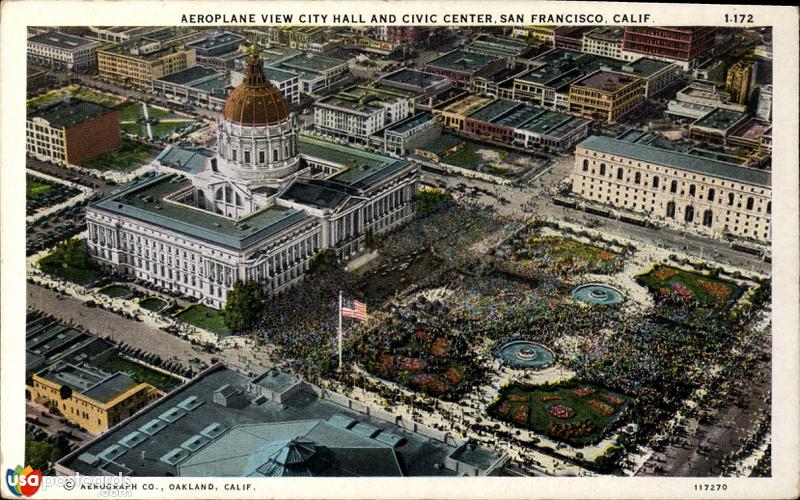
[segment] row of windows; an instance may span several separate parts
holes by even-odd
[[[678,181],[673,179],[670,183],[669,193],[678,193]],[[707,194],[707,198],[710,202],[714,201],[716,197],[716,193],[714,188],[709,188]],[[755,201],[753,197],[747,197],[746,204],[746,209],[751,211],[754,207]],[[624,176],[624,168],[618,167],[616,173],[616,180],[623,180]],[[735,202],[735,193],[728,193],[728,205],[733,206]],[[652,176],[652,188],[658,188],[660,180],[658,176]],[[606,175],[606,163],[600,163],[599,175],[603,176]],[[689,196],[696,196],[696,187],[693,183],[689,185]],[[641,172],[636,172],[634,176],[634,184],[641,184]],[[585,159],[582,165],[582,170],[586,173],[589,169],[589,161]],[[771,214],[771,200],[767,204],[767,213]]]

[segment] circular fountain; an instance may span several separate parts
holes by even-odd
[[[572,297],[577,300],[592,304],[598,304],[611,305],[620,303],[623,298],[622,293],[615,288],[608,285],[597,283],[591,283],[578,286],[572,292]]]
[[[554,354],[547,348],[535,342],[524,340],[518,340],[504,344],[499,350],[497,355],[504,364],[512,368],[527,368],[542,369],[552,364],[554,360]]]

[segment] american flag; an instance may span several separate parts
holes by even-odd
[[[367,320],[366,304],[352,299],[351,304],[352,307],[342,306],[341,313],[343,317],[348,317],[356,319],[363,321]]]

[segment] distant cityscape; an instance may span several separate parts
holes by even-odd
[[[387,26],[292,26],[224,28],[90,26],[28,27],[26,152],[27,202],[26,462],[51,475],[224,477],[371,476],[771,476],[771,443],[772,36],[770,28],[559,26],[479,27]]]

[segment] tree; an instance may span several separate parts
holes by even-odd
[[[364,242],[366,246],[372,250],[376,249],[380,245],[380,240],[379,236],[374,233],[371,229],[367,229],[364,234]]]
[[[73,392],[71,387],[67,385],[63,385],[60,387],[59,394],[61,399],[64,400],[71,398]]]
[[[249,280],[234,283],[233,288],[229,291],[227,301],[222,313],[226,326],[234,331],[240,331],[252,327],[258,319],[264,304],[264,296],[260,285],[257,281]]]
[[[309,274],[321,274],[333,267],[336,262],[336,256],[333,250],[329,249],[322,249],[311,258],[309,265]]]

